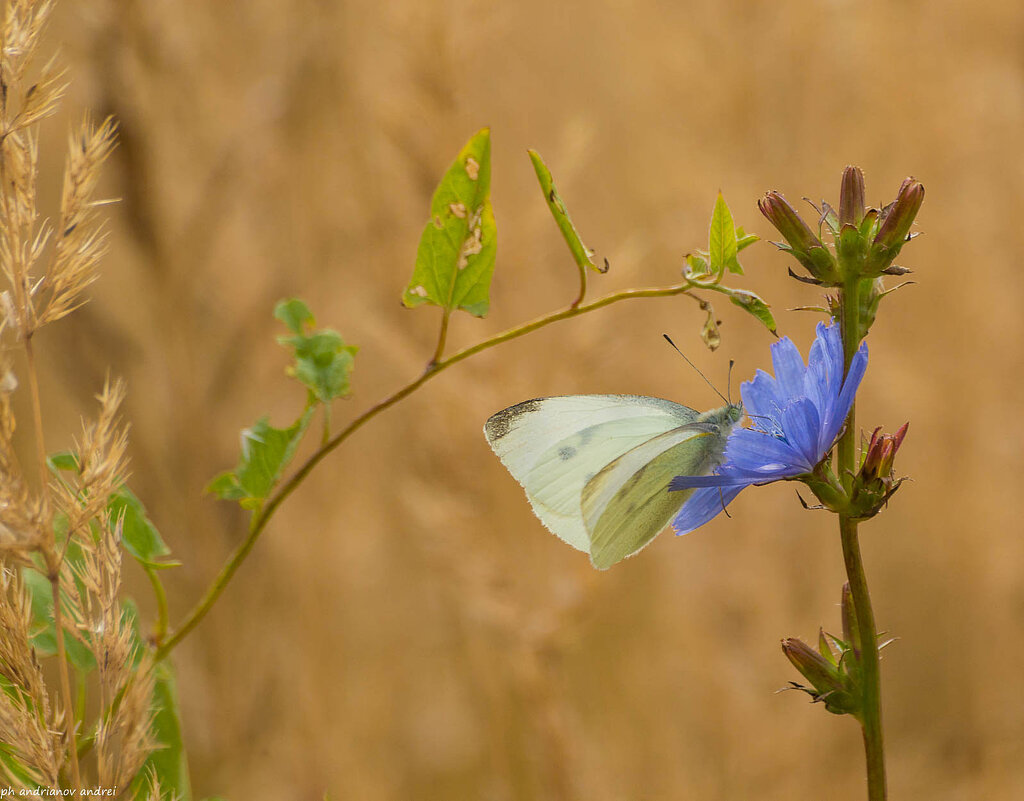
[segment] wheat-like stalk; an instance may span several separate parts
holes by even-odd
[[[0,774],[14,786],[58,788],[66,776],[70,788],[84,787],[78,749],[86,721],[76,720],[65,638],[91,653],[97,668],[78,693],[96,691],[99,712],[89,744],[95,753],[95,780],[104,787],[127,789],[155,746],[152,734],[153,657],[141,644],[121,603],[122,521],[110,512],[110,500],[122,488],[127,472],[127,428],[118,417],[125,390],[120,381],[108,381],[98,398],[100,407],[95,419],[86,421],[73,449],[74,468],[52,477],[47,462],[33,337],[39,328],[62,318],[84,302],[84,290],[94,279],[107,242],[95,195],[101,167],[115,144],[116,125],[109,119],[96,126],[87,119],[71,134],[57,225],[50,224],[38,211],[36,187],[39,163],[38,124],[55,112],[66,87],[62,71],[51,58],[30,81],[41,32],[53,8],[52,0],[8,0],[0,27],[0,269],[9,287],[0,293],[0,674],[0,749]],[[23,574],[44,577],[50,587],[59,687],[48,687],[33,640],[35,635],[31,601]],[[18,388],[11,353],[24,350],[36,453],[37,478],[26,475],[14,444],[16,421],[11,396]],[[148,798],[161,798],[160,787],[154,776]]]
[[[27,787],[29,781],[42,786],[56,787],[60,768],[63,762],[60,731],[62,713],[52,706],[40,664],[30,643],[31,610],[29,597],[17,571],[4,568],[0,574],[0,676],[4,681],[6,692],[0,692],[0,742],[4,743],[26,770],[24,776],[10,770],[0,761],[7,782],[18,787]]]

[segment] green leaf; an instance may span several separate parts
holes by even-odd
[[[120,519],[122,524],[122,541],[129,554],[142,564],[155,567],[169,567],[176,563],[160,562],[160,558],[169,555],[171,551],[146,513],[145,507],[135,494],[124,485],[108,500],[108,510],[116,519]]]
[[[152,729],[159,746],[149,756],[133,782],[132,794],[138,796],[141,791],[149,788],[149,775],[155,775],[164,793],[181,801],[191,801],[192,795],[187,757],[183,743],[176,680],[170,664],[164,660],[155,666],[155,682],[152,703],[154,711]]]
[[[31,600],[32,622],[32,645],[41,657],[56,656],[57,650],[56,632],[53,617],[52,587],[47,577],[35,569],[26,567],[22,569],[22,578]],[[68,661],[74,666],[87,673],[96,667],[95,659],[90,649],[71,633],[64,630],[64,646]]]
[[[285,323],[294,336],[278,337],[279,344],[292,348],[296,363],[288,368],[288,374],[304,384],[318,401],[326,403],[350,393],[350,377],[358,347],[346,345],[338,333],[330,329],[322,329],[306,335],[304,327],[315,325],[315,319],[305,303],[297,299],[288,299],[278,303],[274,313],[275,317]]]
[[[314,325],[316,320],[306,304],[301,299],[294,298],[281,301],[275,306],[274,317],[283,322],[292,333],[299,335],[303,333],[305,324]]]
[[[558,227],[581,273],[581,277],[585,279],[587,267],[599,272],[605,272],[593,262],[593,252],[585,246],[556,188],[550,171],[539,154],[531,148],[528,152],[546,201]]]
[[[359,347],[346,345],[338,333],[327,328],[308,336],[299,335],[280,338],[279,342],[294,348],[296,364],[287,371],[310,390],[320,402],[327,403],[334,399],[348,395],[351,391],[349,378],[354,366],[354,359]]]
[[[79,468],[77,457],[72,451],[62,451],[51,454],[47,458],[47,467],[55,474],[64,471],[78,472]]]
[[[422,234],[412,277],[403,294],[402,302],[410,309],[427,302],[442,307],[447,313],[460,308],[478,317],[486,314],[489,307],[489,288],[494,269],[496,252],[496,226],[490,201],[490,128],[484,128],[470,139],[442,179],[432,199],[431,217]]]
[[[710,276],[711,272],[708,260],[708,253],[701,251],[696,252],[685,255],[686,267],[683,273],[687,279],[700,281],[698,280]]]
[[[0,742],[0,777],[13,780],[18,783],[30,788],[40,788],[36,776],[17,759],[17,751],[15,747],[7,743]],[[0,678],[0,684],[5,692],[13,686],[6,679]],[[17,797],[12,794],[7,797]]]
[[[713,212],[710,228],[709,245],[710,266],[712,271],[717,274],[721,274],[725,269],[735,273],[742,273],[742,269],[737,259],[738,248],[736,231],[732,215],[720,191],[717,197]]]
[[[271,427],[266,418],[262,418],[251,428],[243,430],[240,462],[235,469],[221,474],[211,481],[205,490],[226,500],[237,500],[244,508],[255,509],[270,495],[292,457],[312,417],[313,408],[308,408],[293,425],[285,429]]]
[[[740,251],[760,240],[759,236],[752,234],[745,234],[743,227],[737,227],[736,231],[737,247],[737,251]]]
[[[724,288],[731,302],[748,312],[764,324],[769,331],[777,336],[776,324],[767,303],[756,294],[746,290]]]

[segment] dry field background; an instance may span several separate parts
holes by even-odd
[[[859,408],[862,426],[912,424],[897,468],[913,477],[887,514],[863,530],[879,625],[900,639],[884,653],[885,709],[893,798],[942,800],[1024,798],[1024,527],[1021,522],[1024,208],[1024,6],[1010,2],[647,2],[547,3],[133,0],[64,2],[50,31],[75,80],[67,114],[116,114],[123,139],[106,179],[113,208],[113,250],[85,311],[42,333],[51,446],[60,446],[108,371],[128,378],[135,487],[184,566],[169,578],[175,620],[190,607],[245,529],[240,513],[201,494],[206,479],[235,461],[239,430],[265,412],[281,423],[295,415],[302,395],[284,376],[272,303],[289,294],[309,299],[320,319],[360,346],[353,398],[336,410],[341,420],[418,374],[433,347],[438,311],[399,307],[434,184],[464,141],[484,123],[493,126],[493,200],[499,224],[498,265],[488,319],[458,318],[452,344],[462,345],[569,302],[576,273],[540,196],[525,150],[535,146],[546,158],[586,240],[614,266],[592,291],[675,282],[683,253],[703,243],[715,191],[723,190],[740,224],[768,237],[754,202],[765,189],[834,199],[846,163],[865,168],[871,202],[889,200],[907,173],[928,187],[918,240],[903,253],[918,282],[883,305]],[[543,529],[479,432],[489,413],[529,396],[630,391],[711,408],[717,398],[659,339],[668,331],[720,385],[731,357],[741,377],[768,363],[768,334],[724,307],[723,348],[713,356],[701,349],[695,305],[683,298],[634,302],[548,329],[457,367],[355,435],[284,508],[209,620],[175,653],[196,792],[240,799],[457,799],[862,799],[862,753],[857,727],[776,689],[794,677],[777,640],[837,626],[842,560],[830,519],[801,510],[787,484],[746,492],[723,518],[685,539],[665,535],[640,556],[600,575]],[[815,290],[784,278],[785,259],[763,244],[747,252],[748,284],[773,302],[782,329],[806,349],[814,318],[784,309],[816,301]],[[57,191],[64,135],[53,124],[41,150],[51,199]],[[132,591],[151,609],[141,578]]]

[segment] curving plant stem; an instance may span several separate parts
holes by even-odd
[[[866,757],[869,801],[885,801],[887,796],[881,708],[880,672],[877,631],[858,539],[858,520],[840,513],[840,532],[845,566],[855,610],[859,653],[862,675],[862,711],[860,716]],[[843,285],[840,294],[840,321],[844,351],[844,372],[848,370],[853,356],[860,344],[860,279],[854,278]],[[855,404],[850,409],[843,434],[838,442],[838,473],[846,492],[850,493],[857,468],[855,410]]]
[[[253,513],[246,538],[230,556],[201,599],[180,625],[156,648],[156,659],[163,659],[200,623],[216,602],[237,570],[250,552],[278,508],[298,487],[310,472],[327,456],[367,422],[405,398],[435,376],[452,366],[479,353],[557,322],[582,315],[624,300],[639,298],[666,297],[688,293],[696,287],[691,281],[675,286],[624,290],[582,305],[574,304],[560,311],[554,312],[503,332],[457,352],[446,358],[442,358],[446,338],[448,315],[445,315],[436,351],[424,371],[418,377],[362,413],[336,434],[325,442],[285,481],[281,484],[260,509]]]

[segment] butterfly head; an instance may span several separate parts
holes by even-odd
[[[742,403],[729,403],[725,406],[711,410],[700,415],[698,422],[712,425],[715,432],[726,436],[742,421],[745,413]]]

